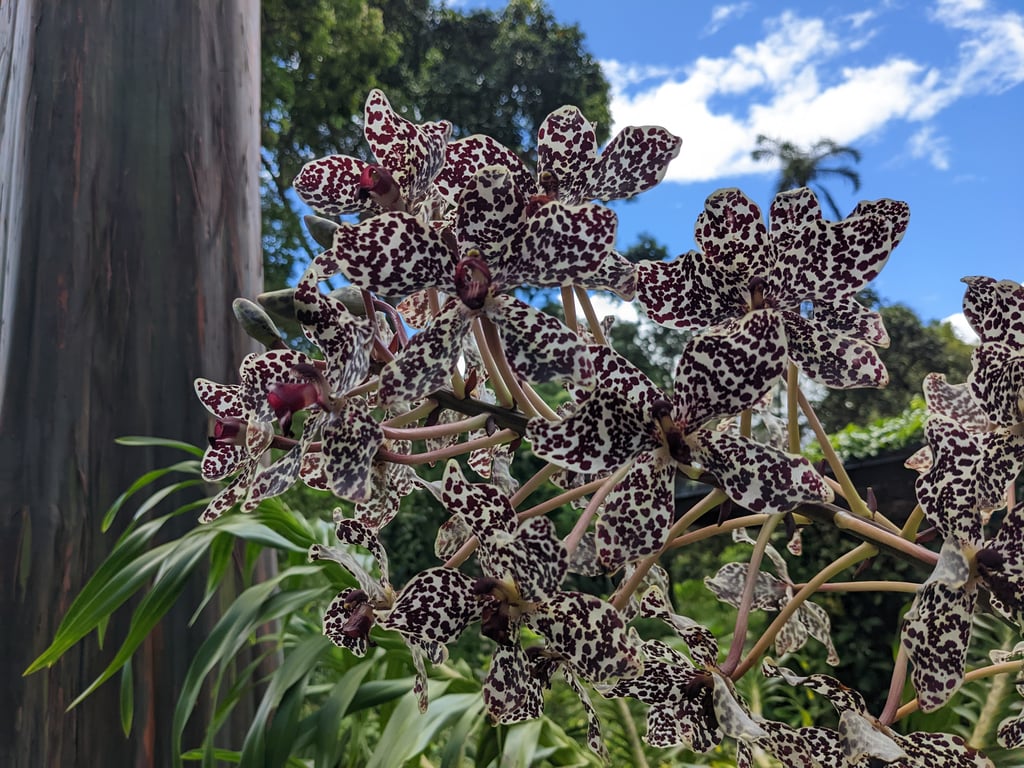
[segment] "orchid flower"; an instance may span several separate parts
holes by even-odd
[[[379,568],[379,577],[372,576],[350,552],[339,548],[315,545],[310,548],[309,556],[312,561],[331,560],[345,568],[357,581],[359,587],[347,589],[337,595],[325,611],[323,622],[323,633],[336,644],[361,657],[365,655],[371,643],[370,632],[375,623],[379,623],[379,613],[388,611],[395,602],[395,593],[390,581],[387,555],[379,539],[380,521],[363,517],[345,518],[340,509],[335,511],[336,535],[342,543],[361,547],[369,551]],[[414,689],[420,711],[427,710],[427,682],[425,658],[433,663],[441,663],[447,656],[445,649],[439,644],[402,635],[410,650],[416,674]]]
[[[364,109],[364,134],[376,160],[375,164],[345,155],[336,155],[311,161],[302,168],[292,185],[299,197],[321,215],[330,216],[374,210],[405,210],[415,212],[432,198],[434,180],[444,163],[446,146],[453,127],[446,121],[414,124],[395,113],[383,92],[374,88],[369,94]]]
[[[624,478],[608,496],[596,528],[600,560],[610,569],[661,549],[674,512],[673,486],[676,469],[692,472],[698,465],[734,502],[754,512],[783,513],[806,501],[831,501],[832,492],[806,459],[705,425],[713,419],[732,415],[755,405],[784,370],[782,322],[775,313],[754,312],[689,341],[676,367],[674,395],[668,397],[632,364],[607,347],[591,347],[600,387],[585,396],[574,414],[560,422],[532,419],[526,433],[536,454],[558,466],[585,474],[610,473],[632,464]]]
[[[761,668],[766,677],[780,678],[790,685],[804,687],[829,700],[840,715],[838,730],[821,727],[801,727],[798,732],[805,741],[820,768],[870,768],[881,765],[897,768],[935,768],[939,766],[954,768],[995,768],[993,762],[971,747],[960,737],[942,733],[917,732],[901,734],[887,727],[870,715],[863,697],[834,678],[820,673],[802,677],[766,658]]]
[[[691,251],[670,262],[644,262],[637,267],[637,299],[653,321],[675,329],[698,329],[716,326],[761,308],[778,314],[784,324],[787,356],[809,377],[836,388],[883,386],[889,378],[873,346],[886,346],[889,341],[879,316],[863,308],[853,296],[878,274],[904,234],[910,214],[905,203],[889,200],[860,203],[849,217],[839,222],[824,222],[816,196],[807,188],[780,193],[771,205],[771,231],[763,224],[760,208],[738,189],[721,189],[709,197],[696,224],[695,239],[700,250]],[[809,315],[801,311],[808,301],[813,308]]]
[[[530,381],[559,381],[586,378],[588,366],[576,336],[557,320],[504,293],[524,284],[543,287],[575,283],[597,287],[590,279],[614,244],[616,221],[613,212],[596,205],[570,207],[557,202],[534,206],[519,192],[508,172],[497,167],[480,170],[460,197],[453,226],[434,229],[404,212],[387,212],[357,225],[342,224],[334,233],[334,246],[313,262],[323,278],[340,271],[358,287],[385,295],[404,296],[431,287],[453,296],[429,326],[416,335],[382,375],[381,395],[385,403],[413,401],[444,385],[459,354],[473,318],[483,315],[498,325],[512,370]]]
[[[575,106],[564,106],[549,114],[538,129],[536,179],[517,154],[488,136],[475,134],[448,144],[446,164],[436,180],[441,196],[453,203],[475,173],[487,166],[500,165],[511,172],[519,188],[530,195],[540,195],[573,205],[594,200],[607,201],[632,197],[658,184],[664,176],[669,162],[678,155],[682,141],[663,128],[655,126],[627,126],[612,139],[602,153],[598,156],[596,136],[592,126]]]
[[[834,666],[839,664],[840,660],[831,639],[831,622],[826,610],[809,601],[804,601],[775,638],[776,651],[779,655],[799,650],[811,636],[826,646],[828,653],[827,663]],[[789,577],[786,561],[772,545],[768,544],[764,552],[772,562],[778,576],[762,571],[757,572],[752,608],[760,610],[781,611],[793,598],[794,586]],[[704,582],[710,591],[720,600],[738,608],[741,604],[749,566],[740,562],[725,563],[713,577],[705,577]],[[755,544],[744,529],[738,529],[733,532],[733,541]]]
[[[460,516],[480,542],[479,557],[483,575],[476,578],[450,568],[432,568],[413,577],[400,592],[391,611],[381,621],[382,625],[423,641],[445,645],[457,638],[470,623],[481,620],[481,632],[497,644],[484,687],[484,702],[493,721],[511,723],[539,716],[543,706],[541,682],[530,673],[531,657],[520,644],[521,631],[527,627],[546,640],[545,657],[564,663],[572,673],[588,681],[606,683],[640,673],[641,663],[637,642],[614,607],[594,596],[559,589],[567,568],[567,552],[554,534],[552,521],[540,516],[520,525],[507,498],[496,487],[467,483],[455,461],[447,464],[440,495],[452,514]]]

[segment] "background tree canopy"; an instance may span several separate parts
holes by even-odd
[[[362,135],[362,107],[369,89],[383,88],[395,108],[415,121],[445,119],[454,123],[456,137],[484,131],[530,160],[535,147],[536,129],[547,114],[565,104],[577,105],[594,125],[600,142],[607,140],[610,126],[609,87],[596,61],[586,50],[579,26],[558,24],[545,4],[537,0],[513,0],[502,13],[482,9],[465,12],[422,0],[263,0],[262,5],[262,174],[261,192],[266,289],[283,288],[295,266],[297,254],[313,255],[318,251],[307,238],[289,190],[292,180],[304,163],[316,157],[340,153],[367,157]]]

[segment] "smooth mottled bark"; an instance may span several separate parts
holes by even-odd
[[[121,640],[114,625],[102,651],[91,637],[52,668],[23,679],[22,670],[47,646],[64,611],[115,540],[116,531],[100,534],[100,518],[117,495],[145,470],[181,459],[181,455],[116,446],[115,437],[136,433],[201,442],[207,429],[205,412],[194,398],[191,381],[199,375],[230,382],[249,344],[233,326],[230,299],[259,291],[261,282],[258,181],[259,149],[258,0],[97,0],[18,0],[0,3],[0,513],[0,766],[148,766],[168,764],[167,736],[179,680],[211,623],[209,617],[188,629],[187,617],[197,604],[201,583],[141,650],[135,669],[138,720],[129,741],[120,733],[115,682],[66,715],[65,707],[99,673]]]

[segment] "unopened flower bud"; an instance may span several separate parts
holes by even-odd
[[[269,312],[282,319],[289,320],[296,320],[295,306],[294,302],[295,288],[287,288],[283,289],[259,294],[256,299],[260,306]]]
[[[311,237],[321,246],[328,249],[332,247],[335,231],[339,228],[339,224],[329,219],[310,214],[303,217],[304,221]]]
[[[279,349],[285,346],[280,332],[265,310],[259,305],[245,298],[236,298],[232,304],[234,315],[245,332],[251,337],[268,349]]]

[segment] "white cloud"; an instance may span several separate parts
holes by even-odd
[[[599,320],[611,315],[615,317],[617,322],[628,322],[635,323],[639,319],[635,303],[622,301],[609,294],[591,292],[590,297],[591,303]]]
[[[716,33],[731,19],[737,19],[743,16],[750,10],[752,6],[751,2],[740,2],[736,3],[723,5],[717,5],[712,8],[711,17],[704,30],[703,34],[708,36]]]
[[[997,93],[1024,82],[1024,17],[1016,13],[994,13],[981,0],[938,0],[928,17],[962,38],[954,64],[933,65],[904,56],[892,56],[876,63],[842,66],[844,55],[860,49],[874,33],[871,27],[876,17],[868,11],[832,21],[786,13],[768,21],[762,39],[733,47],[727,56],[699,58],[683,69],[639,67],[618,61],[603,62],[613,86],[612,111],[615,130],[627,125],[660,124],[684,138],[684,150],[669,168],[666,179],[683,182],[705,181],[728,175],[773,171],[768,165],[755,163],[748,157],[758,134],[781,137],[806,145],[826,136],[844,145],[860,142],[895,121],[925,122],[958,99],[979,93]],[[908,153],[939,168],[949,167],[949,140],[936,138],[927,125],[908,143]],[[728,18],[730,5],[717,7],[722,18]],[[855,39],[842,31],[857,30]]]
[[[951,325],[955,336],[962,341],[969,344],[978,344],[980,339],[970,326],[962,311],[941,319],[943,323],[947,323]]]
[[[947,138],[935,134],[934,126],[929,125],[922,128],[909,138],[908,145],[911,156],[917,158],[926,158],[937,170],[948,170],[950,166],[949,159],[949,142]]]

